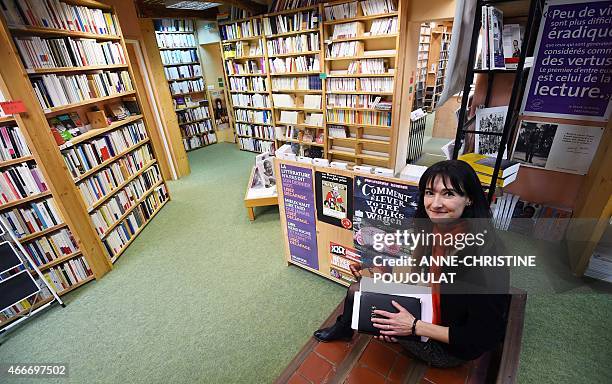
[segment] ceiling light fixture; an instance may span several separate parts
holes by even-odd
[[[203,10],[219,6],[221,3],[208,2],[192,1],[170,0],[166,0],[165,3],[166,8],[177,9],[201,10]]]

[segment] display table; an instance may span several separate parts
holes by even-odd
[[[348,266],[372,255],[372,237],[374,233],[395,231],[405,229],[410,225],[416,211],[418,196],[418,188],[415,182],[327,167],[316,166],[311,164],[276,158],[275,162],[279,209],[284,241],[286,262],[303,268],[344,285],[348,285],[355,281]],[[394,253],[394,257],[407,253],[407,250],[399,249]]]
[[[254,208],[257,207],[278,205],[278,196],[276,187],[264,188],[249,188],[252,184],[254,175],[254,169],[253,169],[250,176],[245,195],[244,204],[247,209],[249,220],[254,221],[255,219],[255,215]]]

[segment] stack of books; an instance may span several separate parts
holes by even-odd
[[[496,160],[496,158],[474,153],[470,153],[459,156],[459,160],[462,160],[468,163],[476,172],[480,180],[483,185],[490,185],[492,178]],[[502,159],[499,171],[496,185],[499,187],[504,187],[513,182],[516,178],[520,167],[520,163],[510,160]]]

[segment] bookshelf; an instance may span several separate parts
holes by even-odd
[[[427,63],[426,80],[426,91],[424,103],[430,113],[436,106],[443,89],[450,46],[452,23],[451,21],[445,21],[437,25],[431,29],[430,50]]]
[[[190,151],[205,147],[217,142],[216,133],[211,119],[212,113],[207,96],[206,83],[202,71],[201,62],[198,50],[198,40],[194,20],[190,19],[154,19],[153,22],[157,44],[163,64],[165,77],[168,83],[185,151]]]
[[[390,10],[383,7],[386,2],[366,1],[340,1],[285,10],[239,20],[219,22],[225,65],[226,80],[230,86],[230,94],[264,94],[270,96],[272,104],[271,120],[252,122],[275,127],[273,135],[276,147],[286,143],[293,144],[296,154],[367,165],[393,167],[399,127],[399,112],[394,112],[393,107],[399,104],[399,98],[394,98],[397,89],[402,89],[396,80],[404,53],[399,51],[401,16],[402,10],[399,5]],[[246,46],[261,42],[265,60],[261,67],[267,72],[237,71],[234,64],[239,63],[236,45],[239,40]],[[236,115],[238,97],[232,97],[231,108],[238,139],[258,138],[260,130],[243,131],[244,114]],[[236,87],[237,81],[247,82],[254,77],[261,77],[267,87],[255,90],[247,86]],[[242,32],[252,26],[261,26],[256,33]],[[341,7],[352,8],[352,13],[342,14]],[[242,57],[243,62],[250,59]]]
[[[147,127],[143,118],[133,70],[113,7],[91,0],[69,0],[67,6],[78,6],[75,12],[83,17],[77,22],[68,19],[51,5],[48,11],[54,20],[19,20],[14,7],[3,14],[0,29],[0,53],[8,60],[0,69],[4,88],[10,89],[10,99],[22,101],[28,113],[0,121],[1,126],[16,124],[21,130],[31,154],[23,156],[20,160],[37,166],[47,185],[46,189],[19,200],[0,205],[0,214],[8,212],[32,218],[27,204],[38,214],[32,203],[56,213],[62,220],[18,236],[26,249],[31,250],[35,242],[54,237],[61,254],[49,260],[44,253],[34,254],[33,259],[49,274],[56,273],[54,283],[60,294],[69,292],[92,280],[100,278],[111,269],[117,259],[170,198],[158,164],[152,137],[157,132]],[[49,49],[51,60],[35,63],[19,45],[35,40],[38,45]],[[76,261],[85,263],[90,272],[86,278],[65,285],[66,269]],[[20,159],[11,159],[0,164],[4,168],[18,163]],[[44,24],[51,26],[47,28],[16,25],[16,24]],[[17,1],[13,4],[27,8],[28,3]],[[53,201],[54,207],[48,208],[43,203]],[[99,228],[108,228],[101,236]],[[82,20],[90,20],[86,26]]]
[[[323,8],[324,18],[324,40],[328,43],[325,51],[326,99],[327,152],[329,160],[348,162],[353,164],[393,168],[398,125],[395,110],[399,96],[396,92],[399,66],[402,61],[399,43],[402,7],[401,1],[390,10],[384,1],[345,1],[325,4]]]
[[[263,17],[264,31],[267,41],[267,52],[271,75],[272,96],[274,107],[275,133],[279,146],[290,143],[298,155],[314,157],[325,157],[325,123],[323,93],[323,82],[320,77],[323,67],[323,31],[321,9],[319,5],[270,13]]]
[[[425,93],[427,73],[427,66],[429,54],[429,48],[431,44],[431,28],[430,23],[422,23],[420,28],[419,39],[419,44],[417,52],[416,79],[414,104],[412,109],[425,108]]]
[[[241,150],[259,153],[273,150],[277,147],[274,131],[274,123],[267,51],[266,47],[267,41],[263,33],[261,17],[254,17],[233,21],[220,22],[219,28],[221,36],[221,50],[223,55],[225,80],[229,87],[229,112],[234,128],[237,145]]]

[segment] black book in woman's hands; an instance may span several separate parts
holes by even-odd
[[[417,298],[411,297],[390,295],[372,292],[362,292],[360,294],[359,318],[358,325],[358,332],[379,336],[381,329],[374,327],[371,319],[375,317],[383,317],[374,313],[374,310],[381,310],[397,314],[398,310],[393,306],[392,301],[395,301],[413,315],[417,319],[421,320],[421,300]],[[403,339],[409,339],[420,340],[420,337],[411,336],[397,337]]]

